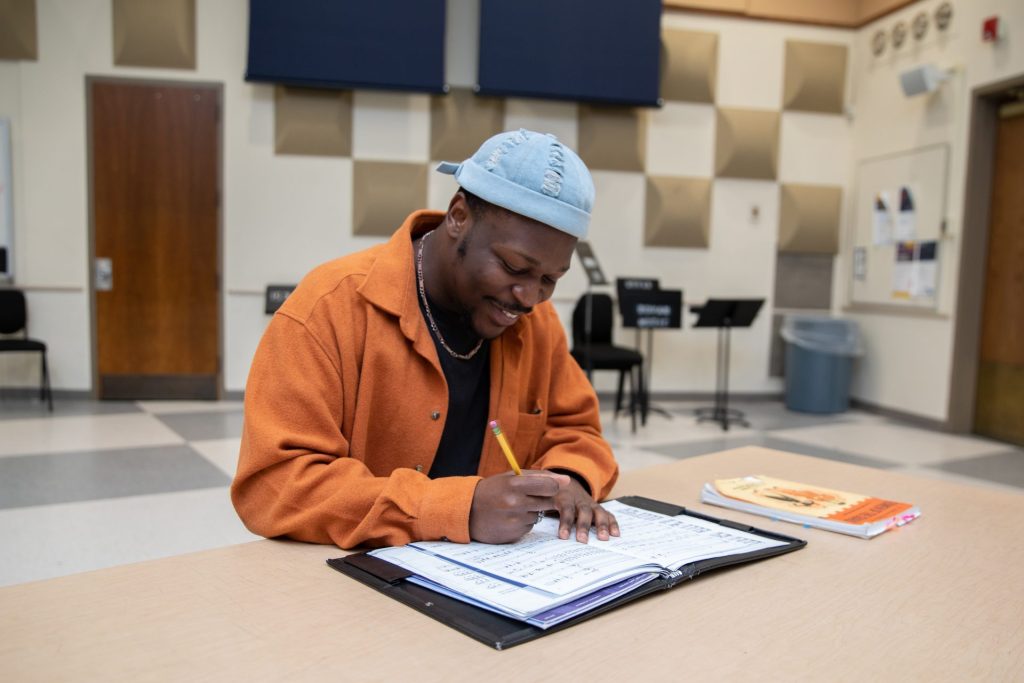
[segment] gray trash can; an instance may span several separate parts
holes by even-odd
[[[849,407],[849,388],[853,359],[861,353],[859,334],[855,322],[828,317],[790,316],[784,321],[780,334],[787,343],[785,361],[785,401],[788,409],[801,412],[823,414],[843,412]]]

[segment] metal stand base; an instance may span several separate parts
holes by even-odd
[[[698,423],[708,421],[718,422],[722,427],[723,431],[728,431],[730,425],[738,425],[750,428],[750,424],[744,418],[744,413],[738,410],[716,407],[699,408],[695,411]]]
[[[719,328],[716,367],[716,386],[714,406],[695,409],[698,423],[708,421],[718,422],[724,431],[728,431],[730,425],[751,426],[744,418],[744,412],[728,408],[728,385],[730,350],[730,334],[731,326],[727,318],[724,325]]]
[[[654,412],[668,419],[673,419],[673,415],[665,409],[655,405],[651,404],[649,392],[650,390],[650,373],[653,366],[653,328],[645,328],[647,333],[647,352],[645,360],[645,365],[643,381],[643,390],[641,394],[641,424],[645,427],[649,413]],[[639,350],[641,329],[637,328],[637,347]]]

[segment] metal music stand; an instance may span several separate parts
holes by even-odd
[[[661,290],[656,279],[620,278],[616,280],[620,313],[623,318],[623,327],[636,329],[638,351],[641,343],[640,337],[643,331],[647,332],[646,351],[643,383],[644,389],[641,399],[641,423],[645,425],[648,413],[654,411],[671,420],[672,416],[667,410],[650,403],[651,374],[653,366],[653,329],[680,329],[682,325],[683,294],[681,290]]]
[[[730,423],[750,427],[742,412],[728,407],[728,386],[730,355],[730,332],[733,327],[749,327],[752,323],[764,302],[764,299],[709,299],[700,307],[691,307],[691,311],[699,315],[694,327],[717,327],[719,332],[717,352],[715,402],[713,407],[698,408],[695,413],[698,417],[698,422],[710,421],[719,422],[725,432],[729,429]]]

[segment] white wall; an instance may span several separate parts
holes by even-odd
[[[204,81],[223,83],[223,233],[225,386],[229,390],[243,390],[249,361],[267,318],[262,313],[262,289],[269,282],[293,282],[316,263],[378,241],[351,236],[351,160],[273,154],[273,87],[244,83],[248,3],[243,0],[197,0],[198,58],[195,71],[113,67],[110,0],[38,0],[39,62],[0,62],[0,114],[12,118],[15,183],[15,263],[18,285],[29,290],[34,332],[50,342],[53,385],[58,389],[91,389],[85,77],[91,75]],[[924,1],[857,31],[666,11],[665,26],[719,33],[718,105],[780,110],[785,40],[798,39],[851,45],[849,91],[855,114],[852,124],[845,117],[792,113],[783,115],[779,182],[837,183],[849,197],[856,160],[930,141],[948,141],[952,147],[950,214],[952,235],[958,232],[966,151],[966,100],[970,87],[1024,72],[1024,55],[1014,36],[1024,36],[1024,3],[992,0],[955,1],[953,31],[910,54],[872,61],[868,45],[875,28],[939,4]],[[750,330],[734,333],[731,389],[744,392],[778,392],[782,383],[768,376],[772,284],[774,280],[778,195],[776,182],[717,180],[713,194],[711,246],[708,250],[651,249],[642,246],[644,192],[642,175],[595,171],[598,196],[591,239],[607,274],[657,276],[665,287],[683,288],[691,303],[712,296],[769,296],[769,306]],[[870,351],[855,373],[855,396],[876,404],[937,419],[946,418],[953,318],[929,320],[858,314]],[[354,157],[423,160],[429,140],[429,100],[423,95],[357,92],[354,120]],[[714,124],[707,107],[672,103],[648,116],[650,129],[675,145],[648,148],[648,171],[711,176]],[[708,392],[714,387],[715,334],[687,329],[656,333],[654,391]],[[449,0],[448,81],[455,86],[474,83],[476,0]],[[575,104],[511,99],[506,104],[506,126],[551,130],[571,146],[577,141]],[[896,74],[904,67],[927,59],[964,68],[939,103],[905,99],[899,91]],[[943,247],[941,312],[953,316],[958,248],[955,238]],[[1009,38],[996,48],[979,43],[980,18],[995,13],[1007,20]],[[582,271],[575,267],[560,285],[556,302],[565,319],[585,285]],[[453,187],[448,177],[431,177],[428,194],[431,207],[444,208]],[[838,257],[834,287],[837,310],[846,301],[848,253]],[[620,331],[619,342],[633,343],[632,331]],[[599,389],[613,386],[610,377],[599,380]]]
[[[246,0],[198,0],[197,5],[198,60],[194,71],[113,67],[110,0],[38,0],[39,61],[0,62],[0,113],[12,118],[15,176],[15,253],[18,285],[29,291],[34,333],[50,341],[53,385],[60,389],[90,389],[92,380],[90,328],[86,110],[86,75],[223,82],[223,234],[225,386],[229,390],[243,390],[249,361],[265,322],[260,294],[268,282],[295,282],[306,270],[329,257],[364,247],[377,240],[350,236],[352,160],[275,155],[273,149],[273,88],[244,83],[247,12]],[[691,302],[713,295],[763,295],[772,289],[777,221],[776,184],[728,180],[715,186],[711,248],[703,251],[642,248],[643,180],[641,175],[595,172],[599,195],[592,238],[608,274],[658,276],[666,287],[682,287]],[[719,102],[729,107],[780,108],[783,51],[786,38],[852,43],[853,32],[669,12],[665,25],[720,33]],[[422,95],[356,92],[354,115],[354,158],[424,160],[429,139],[429,99]],[[714,333],[685,331],[656,334],[656,391],[709,391],[713,385]],[[672,105],[651,114],[651,126],[679,142],[679,153],[668,156],[663,148],[649,150],[653,168],[675,165],[675,171],[710,176],[714,132],[711,111],[686,105]],[[752,330],[735,334],[732,385],[737,391],[778,391],[779,383],[766,375],[770,316],[766,310]],[[449,0],[448,79],[452,85],[473,85],[475,78],[477,0]],[[576,106],[570,103],[508,100],[506,125],[551,130],[572,146],[576,141]],[[846,130],[811,115],[785,123],[784,136],[827,137],[838,150],[845,150]],[[799,181],[817,176],[814,150],[784,147],[781,180]],[[575,298],[585,289],[578,270],[565,279],[556,303],[567,321]],[[431,178],[429,204],[443,209],[454,186],[448,177]],[[844,184],[845,151],[826,164],[829,181]],[[753,205],[761,210],[757,221],[749,216]],[[631,344],[633,333],[622,333],[620,340]],[[35,371],[20,372],[30,385]]]
[[[784,112],[781,122],[778,181],[715,179],[712,194],[710,244],[707,249],[652,248],[643,246],[644,178],[636,174],[595,171],[597,197],[590,240],[607,275],[657,277],[662,287],[683,289],[686,305],[714,297],[767,297],[766,305],[750,329],[733,331],[729,390],[753,393],[779,393],[783,382],[768,375],[778,230],[779,183],[833,184],[849,188],[849,122],[842,116]],[[799,40],[853,45],[854,31],[668,11],[663,16],[663,27],[714,33],[719,35],[716,104],[723,107],[781,111],[786,40]],[[672,102],[648,113],[647,173],[712,178],[714,174],[715,112],[712,106]],[[717,334],[714,330],[690,329],[694,316],[685,314],[683,331],[657,331],[654,335],[654,372],[651,384],[655,392],[711,392],[715,384]],[[585,288],[582,270],[566,276],[556,295],[573,301]],[[597,379],[598,389],[611,389],[615,379],[614,375]],[[633,344],[634,331],[620,331],[618,342]]]
[[[937,143],[948,143],[950,150],[947,208],[947,237],[940,242],[940,282],[936,317],[926,318],[888,314],[848,313],[857,321],[865,337],[867,353],[857,365],[852,390],[854,396],[870,403],[941,421],[947,420],[950,392],[958,390],[951,368],[959,262],[963,231],[983,227],[962,224],[971,91],[977,87],[1024,74],[1024,3],[1005,0],[954,0],[952,27],[942,34],[933,25],[923,42],[909,37],[901,50],[889,49],[878,59],[871,54],[870,41],[877,29],[889,31],[898,20],[908,23],[922,10],[933,17],[940,0],[915,3],[860,30],[857,35],[852,95],[854,164],[863,159]],[[936,94],[904,97],[899,85],[899,72],[924,63],[957,70]],[[998,14],[1006,24],[1006,38],[995,44],[981,42],[982,19]],[[850,254],[846,250],[837,277],[844,287],[840,303],[848,299]]]

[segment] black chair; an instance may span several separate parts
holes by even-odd
[[[624,382],[628,374],[630,384],[629,408],[632,420],[632,431],[636,431],[636,410],[641,407],[640,399],[643,395],[643,356],[636,350],[614,345],[612,341],[613,325],[613,301],[609,295],[601,293],[589,293],[583,295],[575,305],[572,321],[573,346],[571,354],[591,379],[594,370],[615,370],[620,373],[615,405],[615,416],[620,412],[622,405]],[[588,330],[588,299],[590,303]]]
[[[7,335],[21,333],[21,338],[0,338],[0,352],[39,352],[41,356],[41,369],[40,400],[46,400],[50,412],[53,412],[52,396],[50,387],[46,352],[47,348],[44,342],[28,337],[27,326],[27,308],[24,294],[21,290],[13,289],[0,289],[0,334]]]

